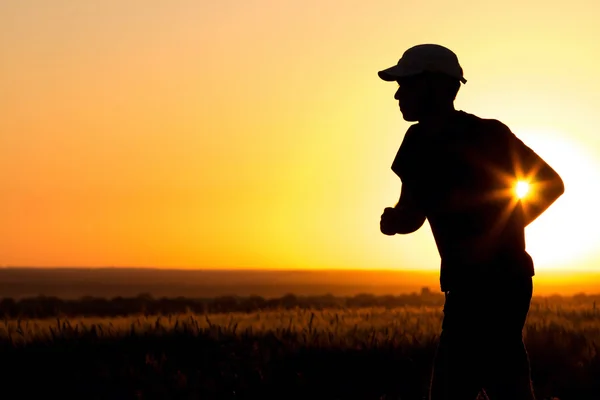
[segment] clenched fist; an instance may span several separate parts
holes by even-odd
[[[383,234],[391,236],[395,235],[398,231],[398,227],[400,223],[400,214],[398,209],[390,207],[386,207],[381,217],[380,224],[380,229]]]

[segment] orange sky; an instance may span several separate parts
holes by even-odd
[[[319,268],[438,269],[439,259],[428,225],[413,235],[388,237],[379,233],[379,218],[384,208],[396,204],[401,183],[389,168],[407,127],[393,98],[396,86],[379,80],[376,71],[395,64],[405,49],[415,44],[430,42],[444,44],[457,52],[468,82],[458,95],[456,107],[483,117],[500,119],[550,163],[564,177],[567,193],[527,230],[528,247],[540,271],[600,268],[600,211],[600,142],[598,114],[600,107],[600,27],[597,23],[600,7],[593,1],[573,0],[569,2],[467,1],[459,4],[440,0],[415,2],[383,1],[262,0],[233,1],[63,0],[10,0],[0,3],[0,265]]]

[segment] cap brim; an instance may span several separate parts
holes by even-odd
[[[382,80],[390,82],[400,80],[398,79],[414,76],[419,74],[424,71],[409,71],[405,68],[399,65],[394,65],[394,66],[378,72],[378,75]],[[463,77],[459,78],[455,78],[460,80],[464,85],[468,81]]]
[[[382,80],[387,81],[389,82],[394,81],[397,79],[396,76],[389,72],[389,70],[393,68],[393,67],[385,70],[383,70],[378,72],[378,75]]]
[[[382,80],[390,82],[395,81],[401,78],[417,75],[421,71],[408,71],[400,65],[394,65],[394,66],[378,72],[378,75]]]

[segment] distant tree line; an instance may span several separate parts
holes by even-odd
[[[310,309],[338,308],[342,309],[368,307],[431,306],[442,306],[444,299],[443,294],[431,292],[425,288],[419,293],[398,295],[378,296],[367,294],[360,294],[350,297],[336,297],[332,295],[314,296],[298,296],[290,294],[277,298],[264,298],[260,296],[224,296],[212,298],[187,298],[183,297],[169,298],[155,298],[146,292],[134,297],[116,297],[112,299],[88,296],[75,300],[44,296],[31,297],[18,300],[7,298],[0,299],[0,316],[7,318],[45,318],[59,316],[73,317],[82,316],[112,317],[136,314],[161,315],[190,312],[197,313],[219,313],[242,312],[247,313],[271,309],[312,308]]]
[[[3,297],[0,301],[0,317],[9,318],[46,318],[59,316],[72,317],[88,316],[103,317],[125,316],[135,314],[164,315],[191,312],[198,314],[242,312],[249,313],[262,310],[299,308],[306,309],[346,309],[370,307],[381,307],[392,308],[406,306],[424,306],[441,307],[444,302],[444,294],[437,292],[432,292],[427,288],[423,288],[420,293],[378,296],[370,294],[360,294],[350,297],[337,297],[332,295],[314,296],[299,296],[290,294],[277,298],[266,298],[259,296],[224,296],[212,298],[188,298],[184,297],[166,298],[155,298],[147,293],[142,293],[135,297],[115,297],[111,299],[87,296],[75,300],[44,296],[31,297],[18,300]],[[559,305],[565,302],[587,304],[596,308],[596,303],[600,304],[600,295],[592,295],[579,294],[568,298],[557,296],[541,298],[535,296],[533,302],[540,306]]]

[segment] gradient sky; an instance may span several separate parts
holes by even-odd
[[[393,97],[397,85],[379,80],[377,71],[395,64],[405,49],[419,43],[440,43],[457,52],[468,82],[457,95],[456,108],[505,123],[563,176],[567,193],[527,229],[528,248],[540,270],[600,269],[600,186],[600,77],[599,6],[596,1],[443,1],[221,0],[217,1],[177,0],[4,0],[0,6],[0,265],[319,268],[438,269],[439,257],[427,224],[415,235],[387,237],[378,231],[382,210],[397,203],[401,185],[390,166],[409,124],[403,120]]]

